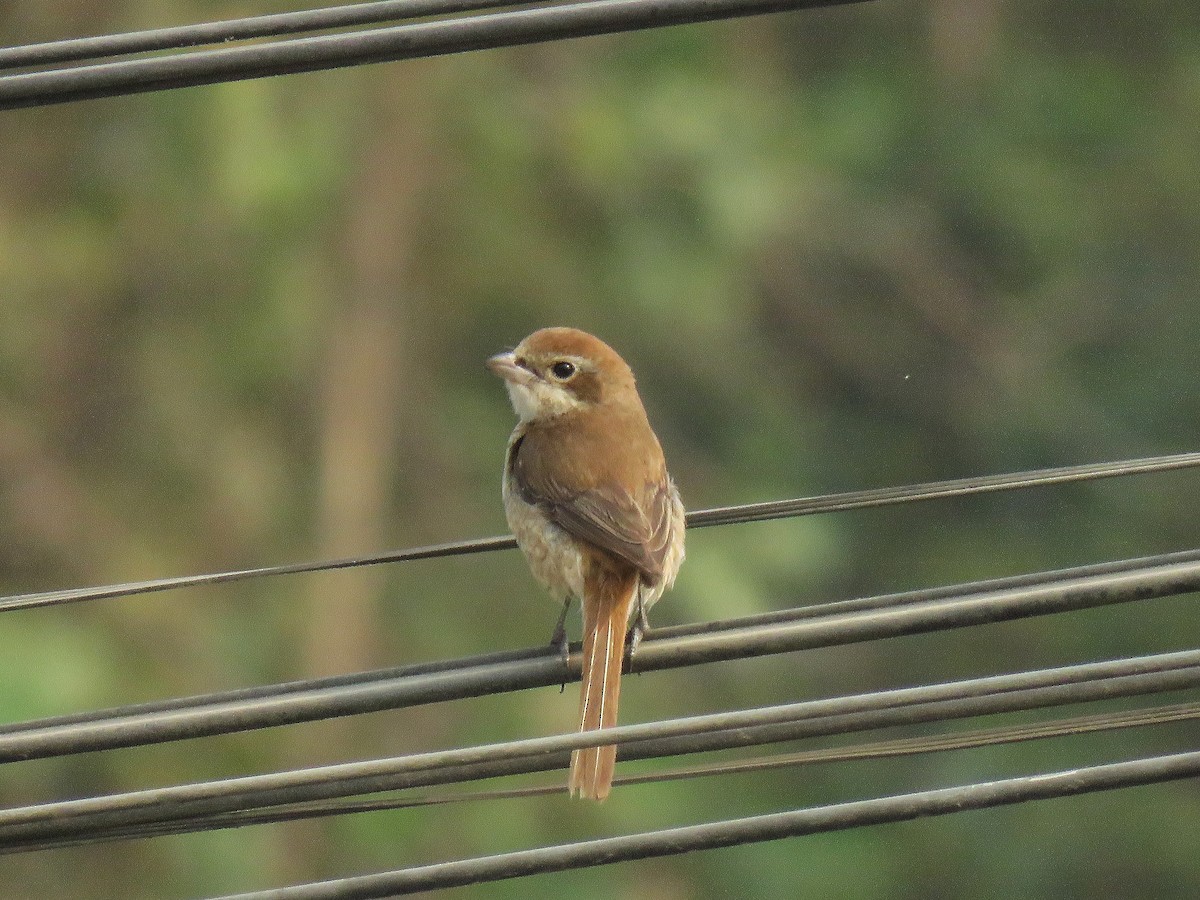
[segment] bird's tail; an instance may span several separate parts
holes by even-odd
[[[636,572],[624,576],[606,572],[587,580],[582,606],[584,619],[580,705],[580,731],[587,731],[610,727],[616,724],[626,629],[640,579]],[[569,783],[570,795],[601,801],[609,794],[617,755],[615,744],[577,750],[572,753]]]

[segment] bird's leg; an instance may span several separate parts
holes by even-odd
[[[565,669],[569,663],[569,643],[566,631],[565,623],[571,603],[571,599],[569,595],[564,601],[562,611],[559,616],[551,636],[551,646],[558,650]],[[561,688],[565,691],[565,681]]]
[[[630,669],[633,656],[649,628],[647,609],[644,599],[643,585],[638,584],[633,623],[629,631],[626,658],[626,669]]]

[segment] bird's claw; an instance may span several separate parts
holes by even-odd
[[[635,609],[634,621],[629,631],[626,652],[625,667],[627,671],[631,669],[632,660],[637,649],[649,628],[649,623],[646,608],[641,591],[639,588]]]
[[[564,604],[551,636],[550,646],[558,650],[564,669],[569,669],[569,643],[566,631],[565,623],[570,605],[569,598]],[[565,692],[565,680],[560,686],[560,693]]]

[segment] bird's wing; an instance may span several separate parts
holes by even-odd
[[[637,498],[617,485],[602,485],[575,495],[564,502],[552,502],[547,505],[552,520],[569,533],[617,556],[637,567],[648,582],[656,583],[662,576],[665,555],[670,539],[670,494],[665,483],[646,484]]]
[[[570,534],[626,561],[638,569],[645,580],[653,584],[661,578],[666,554],[671,540],[672,488],[667,477],[644,484],[632,491],[614,482],[601,483],[582,490],[574,489],[555,480],[536,464],[529,465],[518,453],[510,466],[517,490],[526,501],[540,506],[552,521]]]

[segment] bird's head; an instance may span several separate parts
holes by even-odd
[[[639,404],[632,371],[614,350],[598,338],[577,329],[555,327],[537,330],[520,342],[514,350],[491,357],[488,361],[489,369],[504,379],[512,404],[521,422],[543,421],[565,414],[628,401],[630,397]]]

